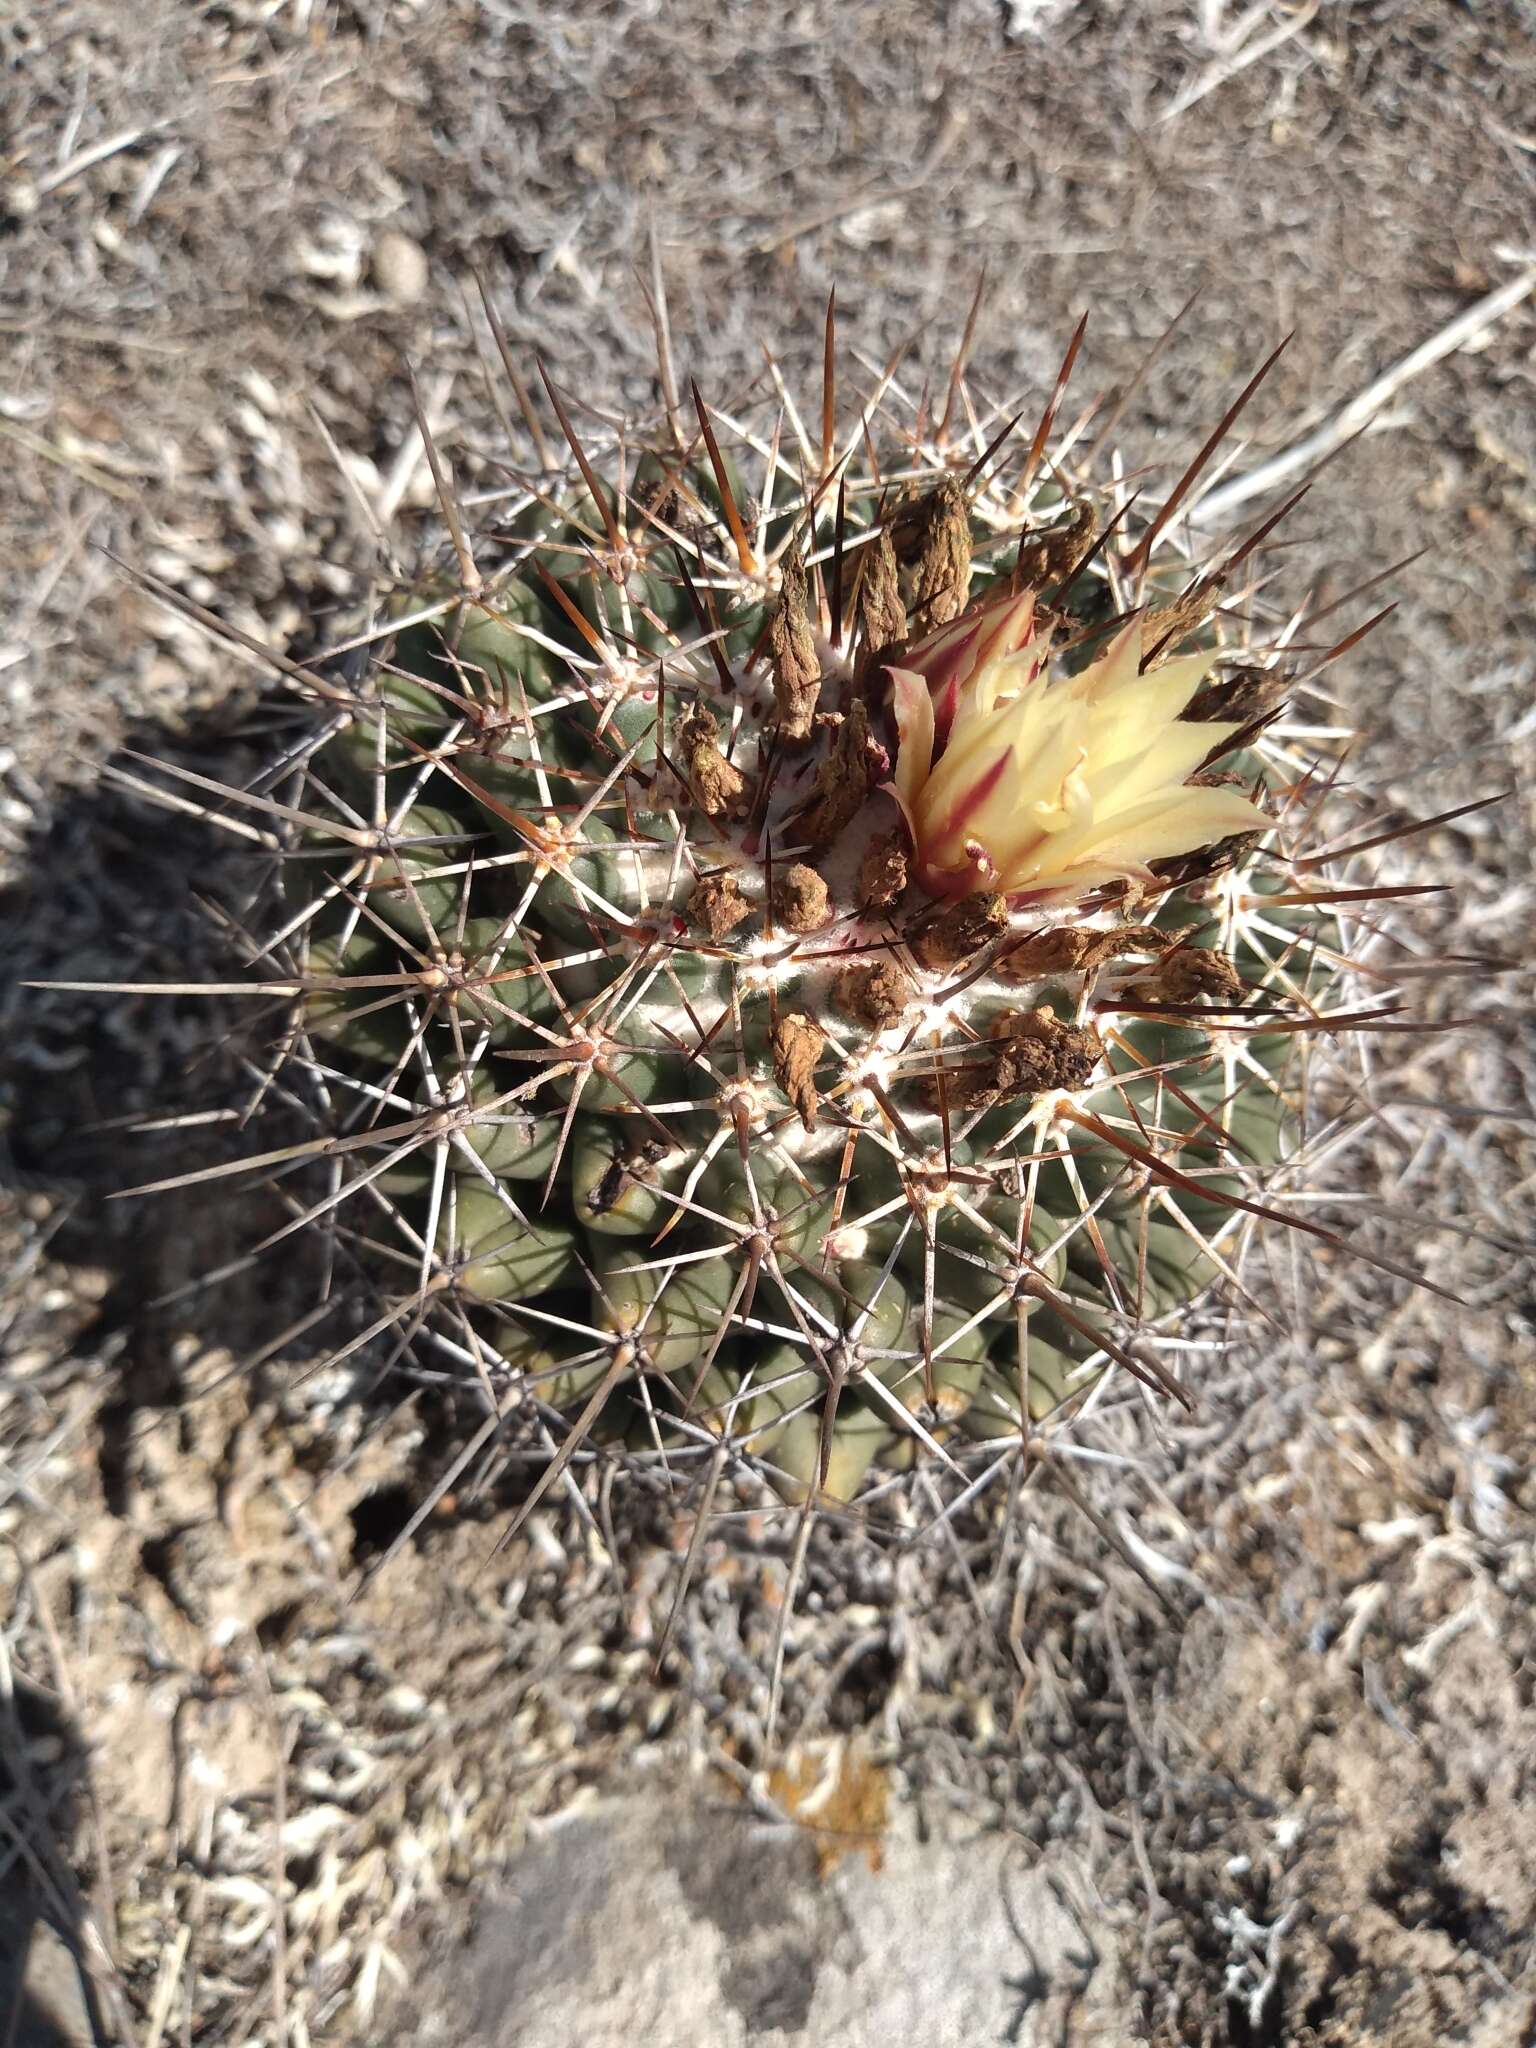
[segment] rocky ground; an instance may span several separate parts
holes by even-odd
[[[990,280],[971,359],[978,390],[1042,395],[1079,312],[1091,310],[1084,391],[1123,382],[1192,291],[1200,295],[1116,430],[1132,461],[1196,446],[1255,362],[1294,329],[1233,462],[1250,474],[1532,262],[1536,16],[1529,5],[1062,1],[761,9],[426,0],[59,0],[0,22],[0,432],[11,603],[0,629],[0,857],[6,862],[0,1427],[0,1845],[10,1958],[0,2005],[17,2041],[616,2041],[642,2028],[682,2042],[1138,2042],[1515,2047],[1536,2030],[1533,1677],[1536,1079],[1530,1032],[1536,556],[1536,298],[1510,304],[1402,387],[1320,477],[1294,523],[1296,575],[1338,595],[1390,564],[1391,618],[1334,671],[1358,786],[1408,815],[1507,790],[1506,802],[1395,848],[1389,879],[1444,885],[1391,922],[1419,957],[1505,963],[1410,980],[1416,1013],[1455,1028],[1379,1039],[1356,1086],[1374,1114],[1326,1169],[1335,1215],[1461,1297],[1456,1307],[1367,1267],[1272,1247],[1253,1271],[1275,1320],[1243,1319],[1187,1423],[1118,1405],[1103,1416],[1089,1518],[1046,1490],[899,1545],[821,1526],[787,1647],[782,1728],[795,1747],[770,1775],[762,1727],[788,1538],[746,1514],[712,1547],[668,1664],[652,1669],[685,1535],[658,1500],[553,1509],[487,1566],[506,1487],[433,1516],[381,1573],[444,1453],[412,1401],[361,1408],[301,1374],[303,1274],[184,1291],[235,1255],[252,1220],[202,1201],[113,1202],[172,1142],[111,1127],[218,1089],[226,1060],[195,1003],[90,1005],[20,986],[53,975],[162,980],[214,955],[202,903],[251,889],[238,845],[135,800],[125,746],[225,768],[261,747],[273,721],[259,664],[232,660],[123,576],[146,570],[271,646],[316,644],[428,511],[403,354],[458,473],[474,482],[499,434],[461,293],[481,268],[517,345],[606,410],[653,399],[646,279],[661,267],[680,361],[721,394],[759,373],[762,340],[818,390],[821,311],[834,281],[849,377],[915,332],[913,363],[943,375],[983,264]]]

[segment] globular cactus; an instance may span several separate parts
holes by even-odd
[[[1198,568],[1174,542],[1183,483],[1148,515],[1049,446],[1060,385],[1032,439],[939,429],[885,377],[841,435],[829,391],[818,444],[780,387],[743,418],[669,403],[651,434],[579,433],[549,386],[571,456],[489,500],[473,528],[433,451],[448,532],[441,561],[401,588],[367,637],[367,673],[299,670],[321,703],[313,734],[259,799],[288,847],[281,910],[252,974],[294,1004],[280,1051],[327,1127],[287,1161],[322,1154],[331,1178],[293,1207],[332,1228],[382,1295],[365,1333],[479,1384],[498,1412],[538,1413],[559,1443],[535,1498],[585,1442],[625,1444],[680,1476],[761,1473],[789,1500],[844,1503],[918,1461],[960,1468],[1086,1396],[1108,1366],[1187,1400],[1152,1341],[1224,1274],[1291,1142],[1296,1047],[1328,1018],[1340,951],[1325,874],[1308,859],[1317,770],[1286,741],[1284,639],[1245,644],[1250,581],[1267,526]]]

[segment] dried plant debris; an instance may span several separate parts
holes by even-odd
[[[1102,1057],[1103,1045],[1094,1029],[1069,1025],[1058,1019],[1048,1005],[1027,1011],[1005,1013],[991,1021],[985,1040],[936,1069],[927,1079],[928,1098],[936,1105],[943,1101],[951,1110],[976,1110],[1007,1102],[1028,1101],[1048,1091],[1075,1091],[1086,1087]]]
[[[904,936],[913,958],[925,969],[940,971],[958,966],[972,958],[980,949],[1004,935],[1010,929],[1006,899],[997,894],[977,892],[948,905],[941,905],[923,913],[907,927]]]
[[[838,1010],[852,1021],[879,1031],[898,1021],[916,992],[916,984],[892,959],[876,959],[870,962],[847,967],[841,971],[832,997]]]
[[[832,904],[827,882],[815,869],[804,863],[794,863],[774,880],[774,907],[778,919],[790,932],[803,935],[820,930],[832,917]]]
[[[876,834],[869,842],[861,859],[859,889],[860,901],[869,908],[876,910],[888,909],[900,902],[907,890],[910,874],[906,832],[902,827],[887,833]]]
[[[910,635],[923,635],[954,620],[965,608],[970,594],[972,570],[971,514],[963,492],[956,481],[948,478],[901,513],[892,536],[897,559],[911,563],[904,580]]]
[[[1182,944],[1164,952],[1150,972],[1129,985],[1124,992],[1125,1000],[1179,1006],[1189,1005],[1231,1009],[1241,1007],[1250,992],[1233,963],[1217,951]]]
[[[706,816],[721,817],[740,801],[746,786],[745,777],[729,762],[719,748],[719,733],[711,714],[695,706],[677,721],[674,738],[692,796]]]
[[[817,768],[814,799],[794,823],[795,834],[806,844],[817,849],[831,845],[863,810],[883,771],[889,767],[888,758],[873,737],[867,707],[856,699],[845,714],[832,728],[833,742]]]
[[[780,566],[781,586],[770,621],[768,641],[780,733],[787,742],[802,743],[810,737],[821,690],[821,666],[809,610],[806,572],[798,551],[791,547]]]
[[[823,1030],[801,1013],[792,1013],[779,1019],[773,1030],[772,1041],[774,1078],[800,1116],[806,1130],[814,1130],[819,1102],[814,1076],[825,1042]]]
[[[1167,932],[1151,925],[1125,925],[1102,928],[1087,926],[1055,926],[1036,931],[1000,955],[995,966],[1004,979],[1020,981],[1040,979],[1064,973],[1090,973],[1109,962],[1131,955],[1157,955],[1179,942],[1181,934]]]
[[[819,1874],[826,1879],[846,1857],[861,1856],[871,1872],[882,1868],[884,1840],[890,1817],[891,1791],[889,1770],[869,1754],[867,1745],[856,1741],[827,1744],[818,1752],[807,1749],[792,1752],[767,1775],[766,1795],[813,1837]]]
[[[717,943],[724,941],[744,921],[753,915],[753,908],[734,875],[728,872],[701,875],[688,899],[688,910],[691,921]]]

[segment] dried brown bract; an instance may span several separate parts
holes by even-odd
[[[881,959],[847,967],[835,981],[832,999],[839,1012],[850,1020],[878,1030],[900,1020],[914,992],[914,984],[893,960]]]
[[[861,570],[856,599],[856,616],[861,648],[859,671],[861,678],[903,643],[907,634],[906,609],[901,597],[898,564],[889,531],[882,527],[861,556]]]
[[[826,1041],[823,1031],[803,1014],[796,1012],[781,1016],[773,1030],[771,1042],[774,1078],[800,1116],[807,1131],[814,1127],[819,1099],[813,1076]]]
[[[1109,929],[1063,926],[1032,933],[1021,945],[1000,957],[995,966],[1000,978],[1017,981],[1030,980],[1061,973],[1089,972],[1112,960],[1131,954],[1157,954],[1179,942],[1181,934],[1146,925],[1125,925]]]
[[[1181,716],[1187,721],[1238,721],[1245,724],[1277,707],[1290,688],[1290,676],[1283,671],[1245,667],[1210,682],[1195,695]]]
[[[869,842],[861,861],[859,884],[861,902],[868,908],[888,909],[899,901],[908,886],[910,866],[907,837],[904,827],[878,835]]]
[[[1151,868],[1159,894],[1177,888],[1188,888],[1228,871],[1257,847],[1264,835],[1256,830],[1233,834],[1207,847],[1182,856],[1153,862]],[[1206,768],[1189,778],[1190,787],[1239,786],[1249,780],[1233,771]],[[1124,901],[1128,909],[1154,892],[1143,883],[1141,897],[1132,897],[1128,890]]]
[[[1062,1023],[1048,1006],[995,1018],[983,1043],[966,1051],[958,1062],[942,1067],[942,1096],[950,1108],[969,1111],[1054,1090],[1072,1091],[1086,1086],[1102,1058],[1102,1043],[1094,1030]],[[935,1107],[940,1101],[940,1075],[937,1071],[926,1078],[923,1088]]]
[[[855,699],[841,723],[835,742],[817,768],[815,793],[808,809],[796,822],[797,836],[810,846],[821,847],[831,844],[861,810],[885,765],[885,756],[873,739],[868,712],[862,701]]]
[[[1000,895],[979,892],[932,910],[907,927],[905,938],[919,964],[931,970],[942,970],[965,961],[1008,929],[1007,900]]]
[[[1182,642],[1209,619],[1220,597],[1219,587],[1214,582],[1201,580],[1168,604],[1148,611],[1143,626],[1143,644],[1146,651],[1146,668],[1153,669],[1179,652]],[[1187,719],[1193,715],[1187,709],[1183,715]]]
[[[776,878],[774,889],[774,910],[779,921],[792,932],[802,934],[818,930],[828,922],[832,913],[830,893],[824,878],[806,863],[795,863]]]
[[[780,734],[787,742],[802,743],[810,737],[821,687],[821,671],[809,611],[806,571],[798,547],[791,547],[783,557],[780,590],[769,627],[768,650],[774,683]]]
[[[743,774],[720,752],[718,728],[709,712],[696,705],[679,718],[673,732],[681,766],[693,796],[701,809],[711,817],[725,816],[740,799],[746,786]]]
[[[1019,589],[1040,589],[1066,582],[1093,548],[1098,532],[1095,513],[1091,503],[1079,502],[1074,507],[1066,525],[1046,532],[1025,534],[1021,539],[1016,580]]]
[[[1240,1006],[1250,993],[1232,962],[1216,950],[1182,945],[1164,955],[1147,974],[1124,991],[1127,1002],[1150,1002],[1158,1005],[1215,1007],[1225,1010]]]
[[[972,556],[969,511],[964,494],[955,479],[947,479],[905,511],[892,532],[897,557],[912,560],[907,589],[909,632],[916,637],[951,622],[966,606],[970,589]]]
[[[705,931],[710,939],[717,943],[723,942],[735,928],[752,914],[752,906],[732,874],[723,872],[701,877],[695,885],[688,903],[689,916],[694,924]]]

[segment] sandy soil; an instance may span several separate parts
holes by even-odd
[[[101,778],[123,741],[227,765],[262,744],[260,680],[123,580],[116,554],[273,645],[320,641],[375,567],[376,545],[326,442],[408,552],[430,494],[409,449],[408,351],[457,469],[472,483],[497,435],[459,293],[478,263],[517,341],[606,408],[650,401],[649,236],[654,229],[680,357],[716,392],[755,374],[763,338],[814,383],[823,300],[834,280],[850,366],[916,331],[916,360],[942,375],[982,263],[991,277],[972,360],[979,389],[1040,391],[1083,307],[1092,308],[1086,389],[1122,380],[1196,285],[1202,294],[1121,425],[1127,449],[1188,450],[1256,360],[1294,328],[1235,467],[1261,462],[1520,267],[1536,183],[1536,18],[1527,4],[1152,5],[526,6],[515,0],[226,0],[216,7],[63,0],[0,24],[0,410],[10,614],[0,633],[0,809],[9,973],[156,979],[211,955],[199,900],[251,886],[230,850]],[[1402,846],[1391,878],[1447,886],[1413,908],[1417,949],[1511,963],[1421,985],[1419,1013],[1462,1022],[1445,1036],[1382,1039],[1363,1085],[1378,1115],[1335,1174],[1341,1213],[1463,1297],[1457,1310],[1362,1267],[1272,1259],[1277,1326],[1250,1326],[1182,1424],[1117,1411],[1103,1441],[1136,1461],[1096,1493],[1100,1525],[1041,1495],[1022,1528],[977,1523],[895,1555],[823,1528],[786,1664],[786,1728],[809,1748],[861,1730],[903,1813],[943,1840],[962,1826],[1089,1874],[1102,1972],[1093,2000],[1020,2009],[1017,2040],[1097,2040],[1106,2000],[1133,2041],[1516,2048],[1536,2027],[1536,1788],[1532,1788],[1535,1066],[1529,1037],[1536,482],[1536,314],[1531,300],[1424,375],[1321,476],[1296,524],[1296,573],[1336,593],[1420,550],[1383,588],[1399,608],[1336,674],[1362,785],[1420,814],[1509,787],[1506,803]],[[638,1784],[656,1801],[735,1789],[756,1750],[785,1561],[783,1537],[751,1522],[713,1549],[669,1671],[651,1676],[680,1533],[646,1500],[598,1503],[613,1551],[562,1510],[485,1568],[497,1503],[433,1519],[383,1577],[367,1578],[442,1457],[416,1404],[360,1410],[292,1372],[286,1303],[245,1282],[155,1305],[237,1248],[247,1218],[104,1199],[154,1171],[167,1141],[101,1130],[220,1078],[196,1005],[80,1004],[12,986],[0,992],[1,1198],[0,1585],[5,1606],[0,1870],[81,1949],[104,2040],[372,2040],[425,1954],[453,1986],[475,1907],[539,1818]],[[37,1990],[25,2021],[45,2041],[74,2024]],[[1131,1570],[1102,1531],[1151,1546]]]

